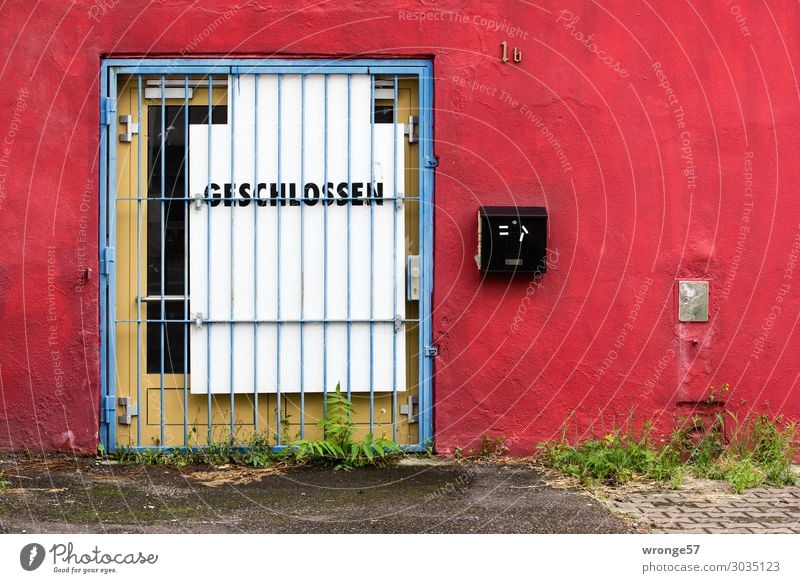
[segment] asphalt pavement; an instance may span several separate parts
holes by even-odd
[[[408,458],[394,467],[342,470],[315,467],[256,469],[236,466],[214,467],[174,467],[155,465],[128,466],[87,457],[53,456],[23,458],[5,455],[0,460],[6,486],[0,493],[0,532],[7,533],[614,533],[636,532],[631,523],[579,489],[552,487],[542,472],[524,463],[456,463],[450,460]]]

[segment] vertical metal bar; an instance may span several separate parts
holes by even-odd
[[[142,386],[141,380],[142,376],[141,356],[142,336],[142,304],[141,299],[142,295],[141,282],[142,245],[141,237],[142,223],[142,198],[141,185],[143,148],[141,139],[144,132],[142,121],[142,75],[137,75],[137,123],[140,129],[136,137],[138,150],[137,161],[137,248],[135,258],[137,266],[137,281],[136,285],[137,307],[137,359],[136,363],[137,405],[139,413],[137,417],[137,436],[136,445],[141,447],[141,421],[146,412],[142,406],[141,398]]]
[[[281,262],[281,208],[284,203],[284,191],[281,179],[281,143],[282,121],[282,74],[277,74],[277,172],[278,194],[276,235],[277,239],[276,275],[277,297],[276,305],[277,309],[276,326],[276,368],[276,387],[277,445],[281,446],[282,432],[281,393],[281,307],[281,289],[280,284]]]
[[[188,321],[189,271],[189,220],[190,204],[188,200],[189,194],[189,170],[188,166],[189,130],[190,121],[189,110],[189,77],[185,74],[184,81],[184,156],[182,161],[184,172],[184,208],[184,249],[183,302],[184,306],[183,343],[183,423],[184,447],[188,447],[188,370],[189,366],[188,357],[188,336],[189,332]]]
[[[300,180],[300,283],[301,295],[305,295],[305,287],[303,282],[304,274],[304,229],[305,185],[304,181],[305,147],[305,74],[301,74],[301,148],[300,157],[301,163]],[[304,439],[305,410],[304,371],[305,367],[304,348],[304,331],[305,327],[304,318],[304,297],[301,296],[300,320],[300,438]]]
[[[99,248],[98,263],[102,267],[104,260],[105,250],[109,245],[109,216],[116,206],[110,203],[110,162],[109,136],[115,133],[109,130],[110,124],[106,118],[105,123],[101,122],[99,189]],[[101,340],[100,355],[100,409],[104,416],[105,406],[103,400],[110,392],[108,370],[110,334],[109,317],[110,312],[109,276],[101,267],[100,272],[100,336]],[[100,96],[101,119],[107,116],[106,103],[110,96],[109,68],[103,65],[101,69]],[[116,444],[110,438],[110,424],[106,421],[100,424],[100,434],[101,442],[107,451],[111,451],[116,448]],[[111,77],[116,73],[111,68]]]
[[[258,131],[259,109],[258,105],[259,99],[258,87],[261,74],[254,74],[254,81],[254,180],[252,200],[253,208],[254,241],[253,246],[253,276],[254,280],[253,301],[253,312],[254,322],[253,326],[254,340],[254,357],[253,361],[254,375],[254,435],[257,436],[259,427],[259,415],[258,408],[259,404],[258,383],[258,315],[257,311],[258,275],[258,210],[258,176],[259,148]]]
[[[346,248],[347,258],[347,299],[346,303],[347,337],[347,397],[351,400],[351,298],[351,218],[352,196],[351,169],[351,159],[352,155],[351,144],[351,81],[352,75],[348,73],[347,78],[347,186],[348,197],[347,204],[347,244]]]
[[[375,254],[374,231],[374,201],[373,199],[375,182],[374,177],[374,127],[375,123],[374,112],[375,108],[374,101],[374,92],[375,76],[371,73],[370,78],[370,187],[369,191],[370,195],[368,201],[370,213],[370,328],[370,343],[369,350],[370,372],[370,383],[369,392],[370,403],[369,420],[370,434],[374,434],[374,273],[375,265],[374,258]]]
[[[393,255],[392,271],[393,275],[393,311],[396,319],[399,315],[398,302],[397,251],[398,214],[400,208],[406,209],[399,199],[397,173],[397,132],[398,128],[397,121],[399,114],[398,91],[398,77],[395,73],[393,89],[394,93],[393,100],[393,195],[395,199],[393,203],[393,237],[392,241]],[[397,419],[398,414],[397,391],[397,342],[398,336],[397,324],[393,327],[392,392],[392,440],[397,443],[398,424]]]
[[[206,257],[206,297],[207,301],[206,318],[211,319],[210,298],[210,261],[211,239],[211,167],[212,145],[212,120],[213,88],[213,75],[209,74],[208,81],[207,152],[207,187],[206,192],[207,198],[206,202],[207,206]],[[211,327],[209,323],[206,327],[206,338],[207,350],[206,361],[207,387],[207,445],[211,446],[212,438],[212,408],[211,385]]]
[[[429,64],[418,76],[418,86],[421,118],[419,152],[419,163],[421,170],[419,174],[421,230],[420,255],[423,261],[421,275],[420,314],[420,349],[432,341],[432,334],[430,313],[433,284],[433,228],[434,188],[433,169],[424,166],[425,156],[433,156],[432,137],[432,72]],[[420,417],[419,428],[420,445],[424,445],[432,439],[432,375],[433,363],[432,358],[423,356],[419,359],[420,367],[419,412]]]
[[[231,186],[230,217],[230,283],[231,287],[230,302],[230,318],[234,321],[235,309],[235,255],[234,251],[235,245],[235,213],[236,196],[235,173],[235,126],[236,122],[235,113],[236,88],[238,88],[239,75],[231,73],[228,90],[230,98],[229,126],[230,130],[230,180]],[[235,429],[235,403],[234,394],[235,344],[234,325],[232,320],[229,324],[229,337],[230,349],[229,353],[230,371],[229,383],[230,399],[230,412],[229,416],[230,432],[229,441],[233,444]]]
[[[108,289],[111,320],[113,324],[109,332],[109,341],[110,355],[108,371],[108,396],[114,404],[116,403],[117,383],[117,313],[116,305],[117,299],[117,277],[116,262],[109,269],[109,284]],[[109,245],[116,248],[117,226],[117,141],[116,132],[112,130],[109,136],[109,184],[110,190],[109,199],[114,205],[109,208]],[[109,88],[109,96],[115,104],[118,103],[118,81],[116,73],[112,73],[108,78]],[[117,446],[117,423],[114,415],[109,421],[109,438],[113,448]],[[111,128],[117,128],[116,119],[112,118],[108,122]]]
[[[110,356],[108,366],[108,398],[115,404],[117,389],[117,350],[116,346],[117,340],[116,282],[117,276],[115,264],[109,271],[108,278],[108,288],[110,316],[113,323],[108,332]],[[117,145],[116,132],[111,129],[109,137],[109,199],[112,204],[108,210],[109,232],[109,246],[116,246],[117,194]],[[112,70],[108,80],[109,86],[109,98],[113,100],[116,105],[118,101],[117,76]],[[117,442],[117,426],[116,419],[112,417],[108,422],[108,430],[110,443],[115,449]],[[116,120],[112,118],[109,122],[110,128],[117,128]]]
[[[108,332],[109,340],[108,385],[108,397],[114,403],[116,402],[117,386],[117,314],[116,303],[117,295],[116,291],[117,275],[115,264],[109,269],[108,280],[109,312],[112,324]],[[112,129],[109,136],[109,167],[108,171],[109,197],[110,205],[108,211],[109,233],[109,246],[116,247],[117,225],[117,145],[116,132]],[[108,79],[109,87],[109,97],[116,104],[118,100],[117,74],[113,70]],[[116,419],[112,417],[108,422],[109,439],[113,448],[117,446],[117,426]],[[108,121],[110,128],[117,128],[116,120],[112,118]]]
[[[165,312],[165,232],[166,228],[165,155],[166,128],[165,119],[166,115],[165,102],[165,75],[161,74],[161,119],[160,152],[161,171],[160,180],[161,207],[160,220],[160,308],[161,318],[160,353],[160,447],[164,447],[165,425],[164,403],[165,399],[164,384],[165,353],[164,348],[164,338],[166,333]]]
[[[328,205],[326,200],[328,192],[328,74],[324,74],[324,145],[323,164],[324,168],[323,193],[321,197],[323,205],[323,324],[323,418],[327,418],[328,358],[327,360],[328,316],[328,289],[327,285],[328,277]]]

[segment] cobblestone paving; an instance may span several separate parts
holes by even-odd
[[[713,482],[698,482],[678,490],[659,490],[647,488],[612,491],[602,498],[615,514],[632,519],[639,530],[656,533],[800,533],[800,486],[777,488],[755,488],[738,495],[731,493],[727,486]]]

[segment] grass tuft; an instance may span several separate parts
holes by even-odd
[[[792,461],[796,452],[794,445],[797,434],[795,423],[785,423],[782,417],[773,418],[763,415],[739,423],[735,415],[717,413],[708,429],[697,438],[690,429],[677,429],[665,444],[656,444],[650,437],[652,425],[648,424],[636,435],[626,423],[626,428],[612,431],[600,439],[594,438],[572,445],[563,438],[556,442],[539,443],[539,459],[546,465],[585,484],[602,483],[614,486],[639,479],[647,479],[668,483],[673,488],[679,487],[686,475],[727,481],[734,492],[740,493],[747,489],[767,484],[776,486],[795,485],[799,479],[792,469]],[[733,427],[726,427],[725,419]],[[726,438],[726,428],[731,436]]]

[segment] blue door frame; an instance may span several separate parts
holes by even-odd
[[[433,70],[431,62],[424,60],[364,59],[352,60],[215,59],[107,59],[102,62],[100,101],[100,212],[99,231],[101,368],[100,439],[107,452],[117,448],[116,352],[114,322],[116,310],[116,276],[114,251],[116,234],[115,211],[117,162],[116,133],[117,75],[155,74],[162,75],[205,75],[270,74],[348,74],[417,75],[419,82],[419,183],[421,287],[419,305],[419,433],[420,443],[405,447],[410,451],[423,450],[433,443],[432,359],[436,351],[432,349],[431,307],[433,284],[433,229],[434,187],[433,170],[437,164],[433,151]],[[154,449],[144,446],[135,449]]]

